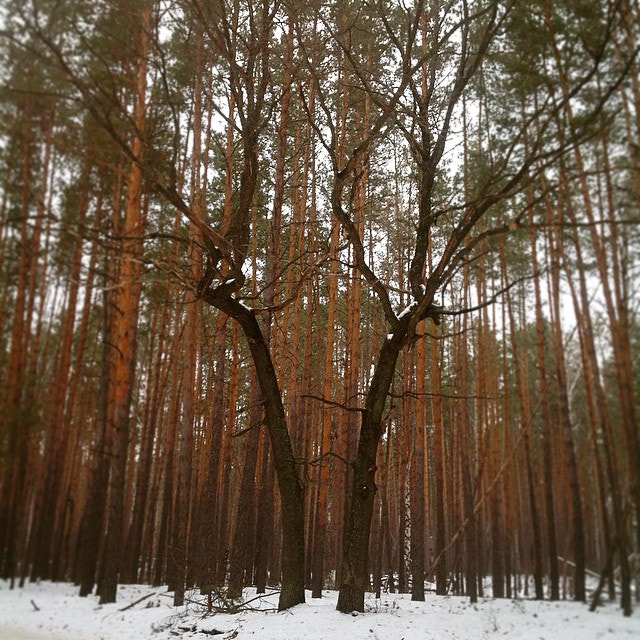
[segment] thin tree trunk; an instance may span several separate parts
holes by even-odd
[[[534,280],[537,348],[537,363],[539,394],[542,410],[542,456],[546,513],[547,548],[548,552],[550,589],[550,599],[555,600],[559,599],[559,574],[554,492],[553,479],[551,429],[551,413],[549,405],[549,393],[547,379],[545,321],[543,317],[538,256],[537,251],[537,244],[533,225],[532,224],[531,241],[532,264],[535,265]]]
[[[447,555],[445,551],[446,543],[446,519],[445,510],[447,489],[445,484],[444,441],[444,429],[441,392],[441,379],[440,348],[438,340],[433,340],[432,345],[431,361],[432,407],[434,440],[435,500],[436,535],[434,552],[438,560],[435,568],[436,590],[436,595],[446,595],[448,590],[448,576]]]
[[[426,410],[426,376],[427,360],[426,337],[419,340],[417,347],[416,362],[416,414],[413,429],[413,446],[409,480],[410,489],[411,551],[411,568],[412,584],[411,589],[412,601],[424,601],[425,597],[424,587],[425,577],[425,500],[424,479],[426,460],[426,436],[425,432]],[[424,334],[426,330],[426,320],[418,324],[418,334]]]
[[[526,371],[526,351],[525,357],[521,358],[522,347],[518,344],[517,335],[517,327],[514,315],[510,294],[508,290],[505,295],[508,310],[509,328],[516,383],[521,413],[520,422],[523,436],[526,474],[526,482],[530,515],[530,526],[532,531],[531,550],[533,557],[533,574],[535,590],[535,598],[540,600],[544,598],[542,552],[543,548],[538,507],[538,499],[536,494],[537,480],[534,468],[533,453],[531,443],[531,427],[532,419],[529,393],[528,388],[528,377]]]
[[[136,128],[131,149],[137,162],[132,163],[128,179],[125,220],[123,226],[122,260],[119,271],[115,325],[115,347],[113,377],[113,416],[108,431],[109,453],[111,457],[111,465],[109,483],[109,507],[102,579],[100,586],[100,603],[115,602],[121,553],[124,537],[125,478],[130,427],[130,410],[134,379],[138,320],[141,289],[141,265],[143,224],[142,207],[142,170],[138,164],[143,159],[143,138],[145,126],[148,39],[151,25],[151,6],[145,5],[141,11],[135,105],[133,120]]]
[[[563,239],[560,226],[556,227],[550,226],[555,230],[555,241],[551,239],[551,261],[552,291],[550,296],[553,306],[553,334],[556,376],[560,417],[562,429],[564,456],[568,474],[572,508],[573,547],[575,568],[574,577],[574,598],[579,601],[586,601],[586,551],[585,528],[578,472],[578,465],[575,449],[569,404],[566,365],[561,321],[561,294],[560,277],[561,263],[565,261]],[[549,222],[554,223],[550,204],[547,199],[547,211]],[[562,211],[558,208],[557,214],[558,222],[561,218]]]
[[[176,529],[175,534],[177,546],[174,550],[177,571],[174,598],[174,606],[182,606],[184,602],[184,593],[187,579],[191,529],[191,513],[192,497],[194,440],[193,431],[196,409],[196,376],[197,356],[199,349],[199,335],[200,307],[195,295],[187,291],[183,335],[181,397],[182,403],[178,445],[178,483],[179,501],[177,505]],[[201,173],[202,157],[202,121],[203,117],[202,86],[204,48],[202,28],[199,27],[196,34],[196,55],[194,88],[193,147],[191,166],[191,199],[193,203],[193,216],[199,220],[203,220],[205,216],[206,188],[202,183]],[[200,282],[202,257],[201,253],[202,237],[196,226],[192,223],[189,230],[189,240],[188,259],[190,267],[190,277],[194,283]]]
[[[628,545],[626,535],[626,525],[623,513],[622,497],[619,482],[619,470],[615,446],[613,446],[608,403],[602,384],[595,344],[593,327],[589,309],[589,300],[582,248],[576,229],[577,219],[571,200],[564,165],[560,174],[568,216],[573,224],[572,239],[576,251],[579,291],[578,295],[573,294],[573,300],[580,331],[585,381],[588,394],[593,393],[593,399],[590,405],[595,411],[589,415],[597,424],[603,443],[605,463],[610,487],[610,494],[613,519],[616,528],[617,544],[619,550],[622,588],[621,593],[621,602],[625,615],[631,615],[632,611],[630,582],[631,576],[627,553]]]

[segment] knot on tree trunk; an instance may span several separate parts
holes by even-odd
[[[367,484],[363,484],[360,488],[360,492],[362,496],[365,496],[370,493],[374,493],[378,490],[374,483],[372,486],[371,486]]]

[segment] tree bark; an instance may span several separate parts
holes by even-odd
[[[377,449],[383,431],[382,422],[384,408],[395,371],[395,367],[404,339],[401,328],[396,333],[388,336],[381,349],[373,376],[366,396],[356,457],[353,466],[353,480],[351,490],[351,508],[348,514],[343,545],[342,580],[337,606],[338,610],[344,613],[355,611],[364,611],[364,594],[367,586],[368,550],[374,499],[377,489],[375,481]],[[406,316],[404,326],[409,322]]]
[[[127,184],[126,212],[123,227],[122,261],[119,268],[115,324],[115,345],[113,377],[113,399],[114,405],[111,424],[108,429],[108,446],[111,459],[107,532],[105,540],[103,573],[100,588],[100,600],[102,604],[115,602],[120,564],[120,556],[124,538],[125,478],[130,428],[130,410],[134,381],[139,305],[142,286],[142,236],[143,232],[142,197],[143,178],[141,166],[137,164],[143,160],[146,102],[147,56],[151,26],[151,10],[149,4],[144,4],[139,17],[139,44],[134,111],[133,118],[136,129],[133,139],[132,152],[136,160],[132,162]]]

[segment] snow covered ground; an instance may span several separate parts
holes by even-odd
[[[115,604],[100,606],[96,597],[80,598],[74,585],[49,583],[29,584],[23,589],[10,590],[8,583],[0,581],[0,640],[158,640],[219,638],[225,640],[478,640],[486,639],[551,640],[640,639],[640,610],[630,618],[623,617],[618,606],[610,604],[591,614],[584,605],[571,602],[485,599],[471,606],[466,598],[428,595],[425,603],[413,603],[408,595],[385,594],[380,601],[369,596],[366,614],[343,615],[335,611],[336,592],[329,592],[320,600],[308,598],[307,603],[285,612],[276,613],[277,594],[252,601],[248,606],[258,610],[241,610],[232,614],[207,614],[199,595],[193,594],[193,601],[180,608],[172,608],[172,594],[147,586],[124,586],[119,588],[119,601]],[[246,590],[246,599],[256,596],[251,590]],[[130,607],[124,609],[145,596],[149,596]]]

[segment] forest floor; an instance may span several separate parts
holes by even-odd
[[[185,607],[172,607],[172,596],[163,589],[136,585],[119,587],[117,603],[100,606],[96,597],[80,598],[72,584],[44,582],[10,590],[8,582],[0,581],[0,640],[175,640],[202,640],[209,638],[248,640],[479,640],[487,639],[530,640],[634,640],[640,638],[640,606],[631,618],[623,618],[618,604],[607,604],[591,614],[586,605],[569,601],[558,602],[483,598],[477,605],[471,605],[466,598],[428,594],[425,603],[412,602],[409,595],[384,594],[380,601],[368,594],[365,614],[344,615],[335,611],[337,592],[328,591],[323,599],[312,599],[307,593],[307,603],[284,612],[276,613],[277,593],[251,601],[234,613],[208,613],[200,595],[193,595]],[[256,597],[253,591],[245,590],[245,601]]]

